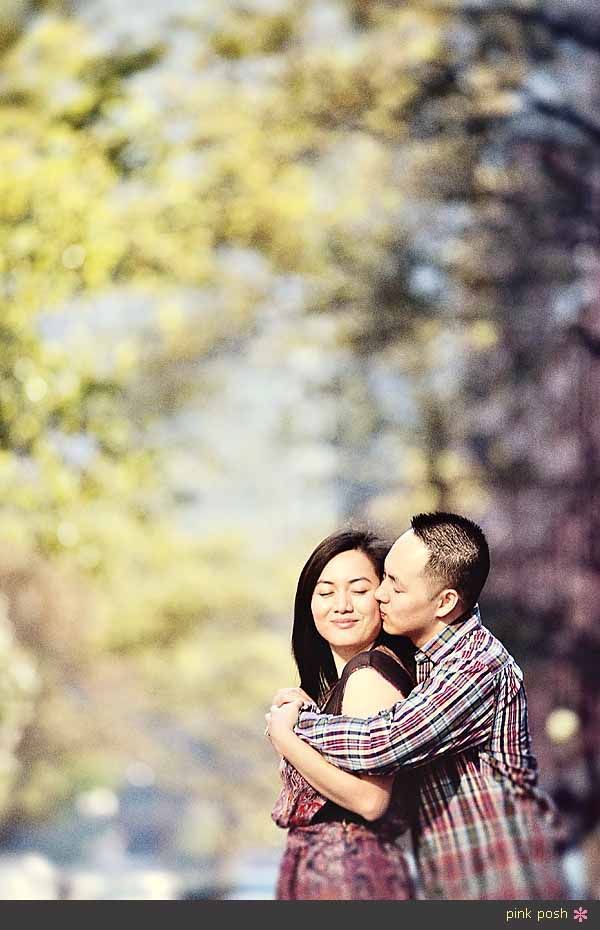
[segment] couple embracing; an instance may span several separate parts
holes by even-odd
[[[296,594],[292,646],[301,686],[277,692],[267,719],[267,735],[281,758],[282,789],[271,816],[289,835],[279,874],[277,896],[279,900],[558,899],[567,897],[553,845],[551,804],[537,786],[537,764],[531,748],[522,672],[505,648],[481,623],[477,602],[489,572],[489,549],[483,532],[475,523],[458,514],[418,514],[391,548],[370,533],[350,530],[330,535],[312,553],[302,571]]]

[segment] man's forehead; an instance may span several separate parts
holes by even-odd
[[[395,541],[390,550],[386,559],[386,565],[390,571],[392,565],[400,566],[403,564],[407,566],[422,568],[428,560],[430,555],[429,550],[410,528]]]

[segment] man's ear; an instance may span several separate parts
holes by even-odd
[[[455,589],[445,589],[438,595],[438,605],[436,611],[436,618],[443,619],[449,615],[455,608],[458,604],[460,600],[458,593]]]

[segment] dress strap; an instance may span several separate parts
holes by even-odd
[[[373,668],[401,692],[404,697],[409,693],[414,684],[412,677],[401,661],[384,647],[374,647],[370,649],[359,653],[347,662],[340,679],[329,696],[323,707],[323,712],[330,714],[341,714],[344,691],[348,680],[352,673],[362,668]]]

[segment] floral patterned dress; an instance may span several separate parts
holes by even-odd
[[[389,808],[379,820],[370,822],[328,800],[312,787],[290,763],[282,759],[280,770],[283,786],[272,813],[275,824],[290,831],[280,868],[276,896],[278,900],[404,900],[416,897],[410,828],[410,809],[416,798],[411,798],[410,779],[396,775]],[[383,647],[377,646],[356,656],[346,664],[342,675],[330,694],[323,708],[323,713],[340,714],[346,682],[350,674],[358,668],[373,667],[406,695],[412,686],[411,678],[397,658]]]

